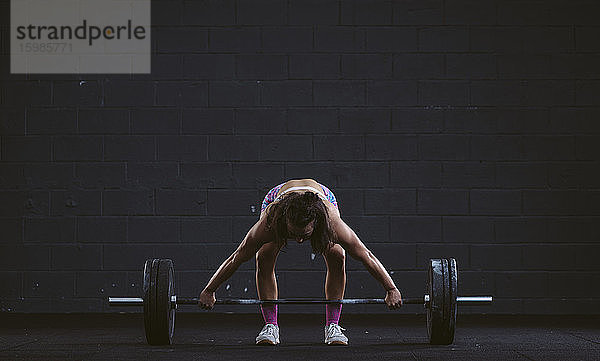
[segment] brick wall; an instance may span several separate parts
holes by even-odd
[[[30,312],[109,312],[106,296],[140,296],[141,268],[146,257],[163,257],[175,260],[178,294],[196,296],[223,259],[230,254],[257,218],[256,210],[269,188],[289,178],[312,177],[334,189],[344,218],[381,260],[407,297],[424,293],[425,265],[430,257],[456,257],[460,268],[459,287],[462,294],[493,294],[497,299],[491,307],[462,308],[462,312],[537,314],[598,313],[600,266],[600,33],[596,1],[423,0],[385,1],[278,0],[152,1],[152,75],[9,75],[9,1],[2,0],[0,97],[0,310]],[[290,245],[279,257],[277,269],[281,297],[323,296],[324,265],[322,258],[312,258],[307,246]],[[357,261],[348,260],[347,297],[384,297],[382,288]],[[253,262],[247,263],[218,291],[218,297],[256,297]],[[347,306],[344,312],[386,312],[384,307]],[[315,312],[315,308],[288,308],[284,311]],[[407,312],[422,312],[422,308],[406,306]],[[229,308],[238,312],[255,312],[247,308]]]

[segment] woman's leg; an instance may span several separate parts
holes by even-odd
[[[345,250],[338,244],[336,244],[327,250],[323,255],[327,266],[327,272],[325,284],[325,291],[326,299],[330,300],[337,299],[343,299],[344,295],[346,282],[345,263]],[[326,304],[326,325],[333,323],[338,324],[341,311],[342,304]]]
[[[280,249],[278,245],[274,243],[268,243],[263,245],[256,254],[256,286],[259,299],[278,299],[278,294],[277,281],[275,275],[275,263]],[[277,305],[261,305],[261,309],[265,323],[271,323],[277,325]]]
[[[343,299],[344,295],[346,282],[345,263],[345,251],[339,244],[335,244],[323,254],[327,268],[327,272],[325,284],[325,291],[326,299]]]

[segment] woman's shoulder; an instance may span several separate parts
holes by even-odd
[[[266,223],[266,219],[269,213],[272,210],[273,206],[276,202],[277,201],[272,201],[274,202],[269,203],[265,208],[261,210],[261,212],[259,216],[259,221],[265,221]]]
[[[273,232],[270,228],[267,223],[267,214],[266,209],[261,212],[258,220],[251,229],[252,235],[254,237],[259,238],[263,240],[263,242],[267,243],[272,240]]]

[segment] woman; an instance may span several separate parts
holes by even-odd
[[[351,228],[341,219],[335,196],[328,188],[312,179],[298,179],[283,183],[270,190],[263,201],[260,217],[231,256],[224,261],[209,281],[199,296],[199,306],[205,309],[210,309],[214,306],[216,289],[233,274],[240,265],[252,257],[256,257],[256,282],[259,299],[278,299],[278,293],[275,272],[275,263],[280,250],[290,239],[300,243],[309,240],[314,253],[322,254],[327,267],[325,290],[326,299],[331,300],[343,299],[346,281],[345,266],[345,255],[347,251],[354,259],[360,260],[373,277],[380,282],[386,291],[385,302],[391,310],[401,306],[401,294],[382,264],[366,247]],[[279,328],[277,322],[277,305],[260,305],[265,325],[255,340],[257,344],[279,344]],[[326,304],[325,344],[347,344],[348,340],[338,323],[342,304]]]

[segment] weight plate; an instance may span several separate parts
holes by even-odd
[[[143,270],[143,292],[145,296],[145,292],[146,293],[149,286],[150,280],[150,274],[152,263],[152,259],[149,259],[145,261],[145,262]]]
[[[427,323],[427,332],[431,342],[431,331],[433,318],[432,305],[434,302],[433,298],[432,285],[432,265],[433,261],[431,258],[427,267],[426,288],[425,293],[429,295],[429,301],[426,308],[427,309],[426,313]]]
[[[149,298],[150,300],[149,293],[149,288],[150,284],[152,263],[153,262],[152,258],[145,261],[143,272],[143,294],[144,324],[146,336],[147,341],[151,333],[150,310],[148,302]]]
[[[457,286],[458,272],[456,260],[454,258],[450,258],[448,264],[449,262],[449,277],[450,285],[449,283],[450,299],[450,308],[448,334],[447,340],[449,344],[453,343],[455,331],[457,315]]]
[[[442,309],[443,316],[442,319],[440,337],[439,344],[449,345],[448,338],[450,327],[450,307],[451,303],[450,301],[451,297],[450,290],[449,263],[447,259],[442,259],[442,274],[443,288],[442,294],[443,298]]]
[[[151,345],[171,345],[174,331],[175,310],[171,305],[171,298],[174,294],[174,275],[173,264],[170,259],[154,259],[152,262],[148,295],[149,324],[146,327],[147,342]]]
[[[425,290],[425,294],[428,295],[429,299],[427,303],[425,304],[426,310],[426,315],[427,333],[429,337],[431,334],[431,315],[432,317],[431,308],[432,299],[431,284],[431,259],[430,262],[427,267],[426,285]]]
[[[160,344],[167,345],[171,345],[174,331],[175,313],[175,308],[171,306],[171,298],[174,294],[174,272],[172,259],[162,259],[159,264],[157,279],[157,303],[156,303],[158,319],[157,328],[158,337]]]
[[[443,310],[444,298],[443,265],[441,259],[431,259],[428,266],[427,289],[429,296],[429,306],[427,309],[427,325],[429,340],[431,344],[440,344],[440,341],[443,337]]]
[[[158,271],[159,259],[153,259],[151,260],[147,260],[144,267],[144,321],[144,325],[147,343],[151,345],[158,344],[156,338],[156,295],[157,291],[156,286],[156,279]],[[148,280],[146,282],[146,276],[148,276]]]

